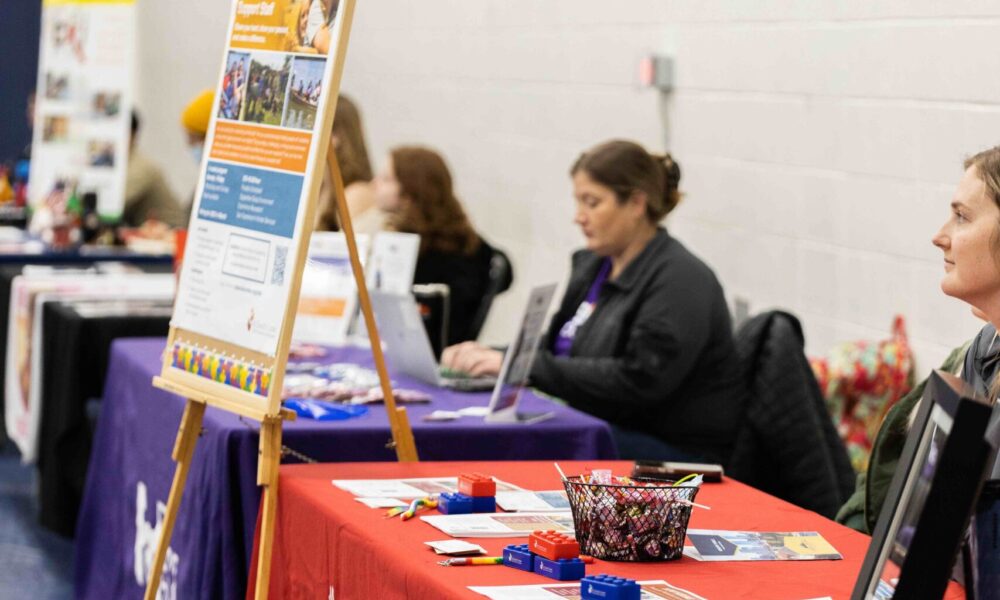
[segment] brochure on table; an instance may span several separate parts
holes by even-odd
[[[720,562],[731,561],[834,560],[842,559],[842,555],[817,532],[761,532],[688,529],[687,534],[693,545],[684,547],[685,555],[700,561]]]
[[[293,0],[254,1],[237,0],[229,29],[230,34],[209,129],[189,229],[172,327],[205,335],[270,356],[276,356],[302,235],[312,224],[304,223],[311,199],[316,195],[325,166],[320,160],[327,149],[321,145],[330,138],[323,117],[331,116],[336,91],[335,62],[328,49],[338,47],[343,13],[338,2],[311,2],[308,14],[300,15],[301,4]]]
[[[550,491],[497,491],[496,496],[496,502],[498,507],[505,511],[514,512],[565,512],[571,509],[567,495],[564,490],[552,490]]]
[[[88,191],[97,194],[97,212],[106,219],[119,219],[123,211],[133,96],[132,82],[135,52],[135,4],[133,0],[43,0],[38,73],[30,169],[29,203],[37,209],[47,205],[64,205],[69,198],[56,188],[61,185],[67,190],[75,188],[79,196]]]
[[[531,532],[540,530],[570,533],[575,529],[571,512],[559,513],[552,512],[542,513],[519,513],[437,515],[425,516],[420,518],[444,533],[453,537],[527,537]]]
[[[548,600],[552,599],[569,600],[580,600],[582,596],[580,583],[561,584],[553,583],[551,584],[511,586],[469,586],[470,590],[493,600]],[[641,587],[641,600],[657,600],[661,599],[676,600],[706,600],[703,597],[686,590],[673,586],[662,580],[638,581]]]
[[[310,240],[309,251],[303,275],[293,337],[293,341],[338,346],[344,344],[357,306],[358,296],[345,237],[341,232],[314,232]],[[368,252],[369,240],[367,235],[361,234],[355,237],[362,263]]]
[[[391,479],[354,480],[332,480],[333,485],[359,498],[392,498],[413,499],[448,492],[456,492],[458,488],[458,477],[430,477],[428,478]],[[518,491],[522,489],[517,486],[495,479],[497,491]]]
[[[23,462],[30,463],[35,461],[41,411],[42,354],[42,307],[44,302],[52,300],[94,298],[155,300],[172,298],[174,291],[174,277],[169,274],[116,274],[100,275],[92,273],[68,274],[54,272],[50,274],[20,275],[12,280],[10,308],[8,318],[7,349],[5,379],[5,418],[7,434],[20,450]]]

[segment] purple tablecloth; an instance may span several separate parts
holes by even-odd
[[[141,598],[174,471],[171,454],[185,402],[181,397],[152,387],[151,378],[159,373],[165,338],[124,339],[114,342],[76,536],[75,584],[77,598]],[[210,407],[205,414],[202,438],[198,442],[164,571],[165,598],[243,598],[259,500],[256,478],[258,444],[257,423]],[[528,393],[521,402],[524,412],[555,411],[555,418],[532,425],[487,424],[481,418],[467,417],[451,422],[425,422],[420,417],[432,411],[488,404],[489,393],[458,393],[435,388],[401,376],[394,378],[398,386],[432,393],[432,403],[407,407],[421,460],[609,459],[617,456],[607,423]],[[367,415],[346,421],[320,422],[302,419],[284,425],[283,443],[290,448],[323,462],[395,460],[394,452],[384,447],[391,435],[383,406],[373,406]],[[370,351],[354,348],[337,350],[331,359],[371,366]]]

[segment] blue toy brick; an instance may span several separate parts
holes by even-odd
[[[534,572],[541,575],[554,579],[562,581],[580,580],[585,574],[585,565],[579,558],[567,559],[551,560],[538,555],[534,555]]]
[[[602,574],[600,575],[586,576],[581,579],[581,600],[639,600],[641,596],[641,586],[634,580]]]
[[[488,497],[471,497],[472,507],[472,512],[477,513],[496,513],[496,502],[495,497],[490,496]]]
[[[439,495],[438,503],[438,511],[444,514],[492,513],[496,512],[496,504],[495,497],[474,497],[464,494],[456,492],[446,492]]]
[[[438,511],[443,514],[468,514],[474,512],[473,498],[459,493],[446,492],[441,494],[438,499]]]
[[[520,545],[509,545],[504,548],[503,553],[503,564],[513,568],[531,572],[533,569],[533,555],[528,549],[528,544]]]

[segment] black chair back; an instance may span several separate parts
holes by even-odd
[[[447,284],[417,284],[412,287],[412,292],[419,308],[422,320],[436,358],[440,359],[443,348],[447,346],[449,330],[450,304],[450,290]]]
[[[498,248],[490,246],[491,255],[488,284],[478,309],[470,325],[470,337],[476,340],[486,320],[493,302],[496,297],[510,288],[513,281],[513,268],[508,256]]]
[[[815,378],[804,352],[804,336],[798,319],[786,312],[770,311],[747,320],[736,333],[735,339],[749,396],[733,453],[726,470],[734,478],[799,506],[832,518],[854,489],[854,474],[844,445],[833,425]]]

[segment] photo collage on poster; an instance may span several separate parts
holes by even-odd
[[[275,14],[283,11],[283,40],[271,38],[261,44],[261,36],[236,32],[228,54],[218,97],[218,117],[222,119],[306,130],[311,130],[314,126],[331,37],[330,31],[336,17],[338,2],[329,0],[292,0],[285,2],[273,2]],[[267,45],[267,49],[247,51],[240,50],[246,45]],[[262,31],[259,27],[247,31]]]

